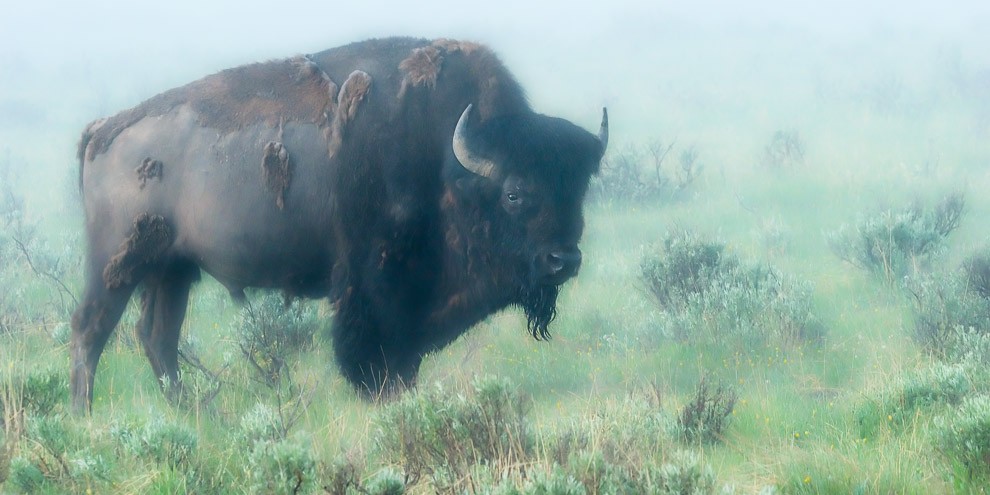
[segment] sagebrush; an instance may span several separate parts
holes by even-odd
[[[774,342],[789,345],[818,341],[825,330],[812,311],[812,289],[810,284],[786,278],[771,266],[753,265],[745,266],[735,255],[728,253],[724,242],[708,239],[687,230],[678,230],[668,234],[658,246],[647,253],[640,264],[640,280],[661,311],[659,324],[664,334],[681,341],[696,342],[731,338],[760,348]]]
[[[966,201],[963,193],[952,193],[933,206],[926,208],[919,201],[899,210],[889,209],[874,215],[863,217],[853,224],[845,224],[835,231],[827,235],[828,244],[835,255],[844,260],[879,277],[889,284],[900,282],[906,276],[919,274],[927,271],[944,251],[949,235],[959,227],[965,210]]]

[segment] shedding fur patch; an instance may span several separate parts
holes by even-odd
[[[445,61],[455,56],[462,57],[467,70],[477,81],[479,93],[475,108],[482,121],[487,120],[497,114],[500,108],[516,108],[526,105],[524,94],[512,91],[517,86],[513,78],[504,68],[494,53],[484,46],[476,43],[445,39],[437,39],[427,46],[412,50],[409,56],[398,65],[403,77],[398,96],[401,101],[410,89],[419,87],[435,89],[441,74]]]
[[[433,41],[432,45],[448,53],[455,53],[460,52],[469,57],[479,50],[485,50],[484,46],[476,43],[442,38]]]
[[[346,127],[354,118],[361,103],[371,90],[372,79],[367,73],[358,70],[351,73],[340,89],[337,99],[337,106],[330,132],[330,139],[329,150],[331,156],[335,155],[342,144]]]
[[[130,233],[121,245],[118,251],[108,262],[103,272],[103,278],[107,289],[114,289],[135,282],[135,274],[139,269],[157,261],[166,251],[174,241],[174,234],[171,228],[162,216],[143,213],[135,219]]]
[[[270,142],[265,145],[263,152],[263,157],[261,166],[266,186],[276,194],[276,205],[280,210],[284,208],[284,198],[285,192],[289,186],[291,175],[288,150],[281,142]]]
[[[435,88],[446,56],[457,53],[462,53],[469,57],[479,50],[483,50],[482,46],[474,43],[445,39],[434,40],[430,45],[412,50],[410,55],[400,63],[399,68],[404,75],[399,94],[400,100],[411,87],[426,87],[431,89]]]
[[[144,118],[162,116],[184,105],[196,112],[199,124],[226,134],[254,124],[262,123],[274,128],[282,121],[306,122],[324,126],[335,112],[333,99],[337,92],[337,87],[324,72],[305,56],[247,65],[222,71],[189,84],[160,94],[89,128],[84,135],[86,146],[80,149],[90,161],[98,154],[106,152],[116,137],[126,129]]]
[[[445,50],[435,45],[431,45],[425,47],[414,49],[409,57],[402,61],[399,66],[400,70],[404,72],[403,89],[409,86],[426,86],[430,88],[434,88],[442,66]]]
[[[163,165],[161,161],[153,159],[149,157],[150,158],[145,158],[141,165],[136,170],[140,184],[140,188],[144,189],[148,181],[152,179],[156,179],[161,180],[163,176]]]

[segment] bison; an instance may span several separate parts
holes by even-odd
[[[423,356],[445,346],[485,317],[510,305],[523,308],[533,337],[547,339],[560,285],[577,273],[581,263],[582,205],[591,175],[596,174],[608,140],[607,111],[596,136],[565,120],[534,113],[519,84],[489,48],[468,42],[395,38],[365,41],[313,54],[232,68],[163,93],[117,115],[90,123],[79,145],[80,183],[85,211],[88,248],[84,294],[72,317],[71,384],[73,408],[84,412],[91,407],[95,372],[103,349],[135,289],[142,287],[137,333],[154,372],[165,383],[179,383],[177,349],[191,286],[205,270],[241,301],[246,287],[281,289],[290,297],[328,297],[333,304],[332,341],[338,367],[349,382],[367,394],[390,393],[414,383]]]

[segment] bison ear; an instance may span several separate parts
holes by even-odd
[[[460,117],[458,121],[454,132],[452,144],[454,155],[463,167],[469,171],[475,174],[483,177],[490,178],[494,176],[498,167],[493,161],[479,157],[471,151],[468,138],[469,132],[468,128],[471,112],[473,105],[469,104]]]

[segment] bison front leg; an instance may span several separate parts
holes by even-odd
[[[361,298],[353,295],[341,303],[334,317],[333,328],[334,351],[337,362],[344,376],[360,393],[369,398],[377,398],[393,396],[405,389],[414,386],[422,357],[413,338],[415,333],[401,326],[382,324],[382,318]]]

